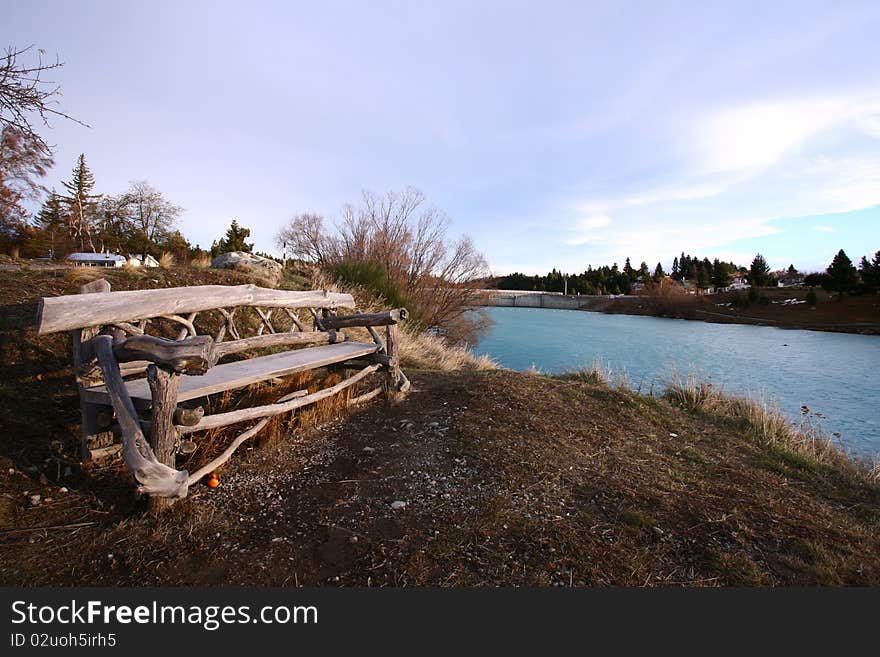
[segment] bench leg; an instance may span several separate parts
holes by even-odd
[[[173,418],[177,403],[179,384],[179,374],[165,370],[154,365],[150,365],[147,370],[147,379],[151,390],[153,403],[152,408],[149,442],[157,461],[172,468],[176,468],[176,452],[178,437]],[[171,506],[175,500],[167,497],[151,496],[149,500],[149,508],[152,513],[157,513]]]
[[[400,367],[399,348],[399,330],[396,324],[386,325],[386,354],[389,359],[387,367],[387,398],[391,401],[397,401],[401,399],[405,393],[404,386],[405,377],[403,375]]]
[[[92,459],[92,449],[113,445],[114,435],[107,422],[102,423],[98,419],[107,416],[112,420],[112,409],[108,410],[107,406],[80,401],[82,425],[81,434],[80,457],[84,462]]]

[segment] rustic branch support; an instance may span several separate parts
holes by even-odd
[[[177,409],[177,399],[180,374],[166,370],[152,363],[147,370],[147,378],[153,397],[153,406],[151,416],[150,444],[158,462],[174,470],[176,463],[176,446],[178,435],[173,420]],[[167,497],[151,496],[149,503],[151,512],[157,513],[171,506],[174,500]]]
[[[118,362],[147,361],[178,373],[201,374],[214,365],[214,340],[209,336],[197,336],[178,341],[144,335],[127,337],[114,345],[114,354]]]
[[[178,471],[158,461],[147,442],[141,429],[139,418],[126,389],[113,353],[112,336],[97,336],[94,340],[95,352],[103,374],[105,383],[122,432],[123,459],[138,484],[138,493],[174,498],[186,496],[188,489],[188,472]]]
[[[368,327],[394,325],[408,318],[408,313],[405,308],[401,308],[379,313],[363,313],[347,315],[340,315],[321,318],[321,320],[324,330],[357,327]]]

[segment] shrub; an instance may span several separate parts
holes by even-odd
[[[812,286],[807,293],[806,298],[807,303],[814,306],[817,305],[818,301],[817,295],[815,290]]]
[[[162,253],[159,259],[159,264],[160,268],[164,269],[168,269],[174,266],[175,262],[175,259],[172,253],[166,251]]]

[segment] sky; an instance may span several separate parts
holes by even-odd
[[[748,264],[760,250],[774,269],[792,264],[804,271],[822,270],[841,247],[855,260],[880,250],[880,5],[869,2],[400,2],[58,2],[6,0],[0,25],[1,45],[34,45],[66,62],[51,78],[63,88],[62,109],[91,127],[56,119],[42,134],[55,147],[56,165],[46,182],[50,188],[69,176],[78,155],[84,152],[100,193],[121,194],[132,180],[146,179],[184,209],[179,228],[190,241],[205,247],[221,236],[233,218],[251,229],[256,249],[278,253],[273,237],[283,223],[299,212],[319,212],[332,223],[344,203],[357,202],[362,192],[416,187],[452,219],[451,235],[469,234],[496,273],[566,271],[625,261],[669,264],[679,252]]]

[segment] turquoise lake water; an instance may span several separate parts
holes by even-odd
[[[565,310],[492,307],[486,309],[495,324],[473,351],[490,356],[503,366],[521,371],[533,366],[546,373],[560,373],[586,367],[597,361],[628,377],[631,386],[641,392],[659,394],[672,376],[693,373],[726,391],[771,400],[796,421],[802,404],[826,417],[822,422],[828,432],[839,432],[844,447],[866,456],[880,455],[880,337],[814,331],[784,330],[776,328]]]

